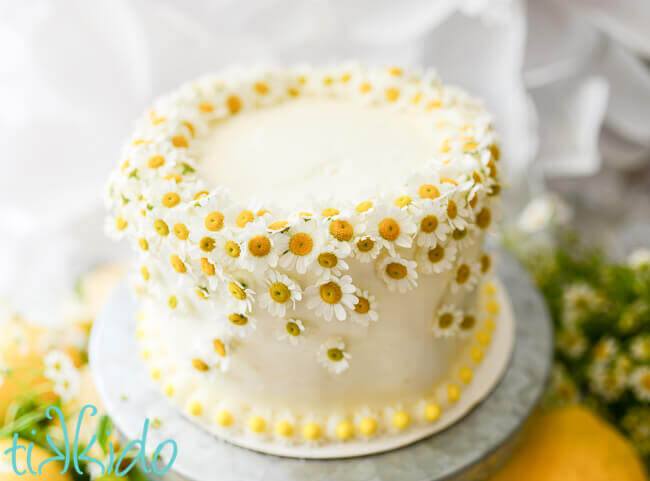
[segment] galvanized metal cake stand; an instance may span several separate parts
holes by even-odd
[[[332,460],[298,460],[267,455],[241,448],[217,439],[179,414],[149,378],[141,360],[134,333],[136,304],[124,284],[118,288],[95,323],[91,339],[90,358],[98,390],[107,410],[121,433],[131,436],[141,431],[145,418],[164,420],[149,431],[150,454],[162,440],[173,439],[178,445],[178,454],[171,471],[164,475],[165,479],[240,481],[402,481],[483,480],[503,462],[516,442],[520,429],[540,398],[550,371],[552,355],[552,328],[543,300],[523,270],[509,255],[501,253],[496,273],[510,296],[516,320],[515,348],[505,376],[488,397],[459,422],[439,433],[408,446],[384,453],[356,458]]]

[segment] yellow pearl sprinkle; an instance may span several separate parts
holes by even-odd
[[[487,311],[492,314],[497,314],[500,310],[500,306],[498,302],[496,301],[489,301],[486,306]]]
[[[353,424],[349,421],[342,421],[337,424],[336,430],[336,436],[340,439],[344,441],[349,439],[353,437],[354,433],[354,428]]]
[[[490,344],[491,340],[491,336],[489,332],[485,331],[479,331],[477,334],[477,339],[479,343],[483,346],[487,346]]]
[[[276,426],[275,430],[278,435],[287,438],[285,437],[290,437],[293,435],[294,431],[293,425],[288,421],[286,420],[281,420]]]
[[[172,397],[175,391],[175,389],[174,385],[170,384],[166,384],[163,389],[164,394],[168,397]]]
[[[151,378],[155,380],[159,379],[161,376],[161,370],[158,368],[153,368],[152,370],[151,368],[150,374]]]
[[[484,326],[487,331],[492,332],[496,328],[496,324],[494,320],[490,318],[486,320]]]
[[[410,424],[410,417],[408,413],[404,411],[397,411],[393,417],[393,425],[397,428],[401,430],[407,428]]]
[[[248,426],[251,431],[258,434],[263,433],[266,429],[266,423],[265,419],[259,416],[253,416],[249,421]]]
[[[309,440],[316,440],[320,438],[322,433],[322,429],[318,424],[311,422],[304,425],[302,429],[302,433],[305,438]]]
[[[175,135],[171,140],[173,145],[178,148],[187,148],[189,144],[185,136],[181,135]]]
[[[369,417],[365,417],[367,418],[362,419],[359,425],[359,431],[365,436],[371,436],[376,433],[378,425],[376,419]]]
[[[203,412],[203,406],[201,402],[197,401],[191,401],[188,407],[188,411],[191,415],[196,416],[200,416]]]
[[[447,393],[449,401],[453,403],[457,402],[460,398],[461,394],[461,390],[458,386],[454,384],[450,384],[447,389]]]
[[[426,403],[424,410],[424,417],[427,421],[432,422],[436,421],[440,417],[441,413],[441,409],[439,405],[434,403]]]
[[[492,295],[496,294],[497,290],[496,285],[492,282],[490,282],[483,285],[483,289],[484,293],[488,295]]]
[[[390,102],[394,102],[398,100],[400,93],[399,89],[391,87],[386,90],[386,100]]]
[[[459,377],[462,382],[466,384],[467,384],[472,381],[473,375],[473,370],[466,366],[464,366],[459,369]]]
[[[219,411],[217,415],[217,420],[218,424],[224,427],[227,427],[233,424],[234,419],[232,413],[229,411],[224,409],[224,410]]]
[[[484,354],[482,348],[478,346],[476,346],[471,348],[470,354],[472,358],[472,359],[475,363],[479,363],[482,361]]]

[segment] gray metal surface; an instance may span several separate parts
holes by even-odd
[[[515,349],[505,376],[491,394],[461,421],[440,433],[411,445],[386,453],[350,459],[332,460],[297,460],[262,454],[232,445],[217,439],[179,414],[148,377],[144,364],[140,361],[135,336],[135,303],[124,284],[118,288],[95,323],[91,339],[91,362],[100,396],[119,430],[127,437],[140,435],[145,417],[164,419],[159,428],[149,431],[150,453],[164,439],[174,439],[178,444],[178,456],[167,479],[177,479],[235,481],[439,481],[443,480],[464,481],[484,479],[501,464],[512,448],[520,429],[539,399],[550,371],[552,354],[552,332],[550,322],[543,300],[519,265],[509,255],[501,253],[497,269],[499,278],[507,289],[515,313],[516,325]]]

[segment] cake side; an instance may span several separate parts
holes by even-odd
[[[409,428],[412,418],[425,419],[440,409],[440,392],[448,401],[460,397],[489,341],[490,314],[478,298],[477,284],[489,272],[492,261],[481,245],[497,213],[499,192],[498,151],[489,116],[480,104],[457,89],[443,86],[433,74],[406,72],[399,69],[372,70],[350,65],[331,69],[241,72],[203,78],[160,100],[139,125],[125,152],[125,159],[109,184],[107,202],[112,213],[106,227],[116,237],[129,237],[141,252],[135,289],[146,299],[149,322],[141,333],[154,344],[144,349],[152,359],[152,376],[197,419],[224,427],[235,424],[256,435],[269,435],[265,422],[282,414],[314,429],[312,433],[279,437],[292,442],[340,442],[347,438],[324,426],[352,424],[351,437],[363,419],[390,416],[387,432]],[[230,186],[212,185],[205,173],[205,148],[213,132],[226,131],[229,118],[245,119],[247,111],[269,111],[298,99],[328,99],[413,117],[424,132],[433,132],[420,149],[424,156],[431,149],[427,162],[399,160],[391,172],[392,158],[377,159],[384,165],[372,176],[372,156],[355,166],[359,172],[369,171],[367,186],[355,196],[354,184],[344,185],[351,173],[344,169],[304,174],[312,194],[305,197],[292,180],[285,185],[286,195],[267,200],[243,200],[226,189],[239,190],[254,173],[219,149],[217,156],[229,170]],[[277,159],[277,169],[290,169],[294,159]],[[206,418],[208,406],[221,405],[219,412]],[[478,321],[488,324],[476,334]],[[246,143],[247,126],[242,131],[243,147]]]

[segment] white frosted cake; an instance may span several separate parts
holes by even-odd
[[[203,77],[158,100],[138,124],[108,185],[107,201],[111,213],[106,226],[115,237],[130,239],[139,253],[133,285],[141,300],[137,334],[151,376],[189,418],[228,441],[272,453],[317,457],[346,456],[383,450],[430,434],[455,421],[487,394],[503,370],[504,361],[486,363],[492,351],[505,360],[510,348],[506,299],[490,276],[492,260],[482,244],[496,216],[500,188],[499,153],[489,114],[480,103],[455,87],[443,86],[434,73],[347,65],[321,69],[306,68],[236,71]]]

